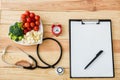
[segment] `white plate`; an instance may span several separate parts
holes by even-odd
[[[42,35],[41,34],[40,39],[38,43],[31,44],[25,43],[22,42],[24,41],[16,41],[12,40],[16,43],[22,45],[29,46],[34,45],[41,44],[43,39],[43,25],[41,19],[40,21],[39,31]]]

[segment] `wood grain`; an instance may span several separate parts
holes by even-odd
[[[0,12],[2,8],[1,4],[1,0],[0,1]]]
[[[79,78],[75,79],[70,79],[69,77],[70,73],[69,71],[70,69],[69,62],[69,19],[110,19],[112,20],[112,24],[113,48],[114,54],[115,74],[115,78],[80,78],[80,80],[120,80],[120,32],[120,0],[0,0],[0,80],[20,80],[18,79],[27,80],[75,80],[79,80]],[[44,28],[44,37],[52,37],[58,40],[59,40],[63,47],[63,55],[62,59],[58,65],[56,66],[63,66],[65,69],[65,74],[60,76],[59,76],[55,73],[54,69],[47,69],[45,70],[43,69],[27,70],[15,67],[15,66],[4,63],[1,58],[2,52],[5,47],[9,44],[16,46],[22,49],[35,58],[39,61],[35,51],[36,51],[36,46],[22,46],[11,41],[8,36],[9,28],[9,26],[20,20],[20,15],[26,10],[30,10],[41,16]],[[39,49],[43,50],[40,53],[43,58],[50,63],[53,63],[58,57],[59,56],[58,49],[54,48],[58,46],[52,46],[52,42],[51,44],[46,43]],[[51,25],[55,23],[61,23],[63,27],[63,31],[61,35],[59,37],[55,37],[51,32]],[[13,48],[13,49],[8,50],[9,53],[19,53],[19,50],[17,50]],[[44,66],[44,64],[40,62],[39,63],[39,64]],[[50,46],[52,47],[47,47],[46,45]]]
[[[17,68],[0,68],[0,72],[1,71],[5,73],[0,73],[1,80],[10,80],[11,77],[15,77],[11,80],[19,80],[17,79],[22,78],[22,80],[27,80],[25,79],[31,80],[35,80],[33,79],[38,80],[44,80],[42,79],[47,80],[62,80],[60,79],[65,80],[77,80],[75,79],[71,79],[67,78],[69,77],[69,69],[66,69],[66,71],[64,75],[60,76],[55,73],[54,69],[42,70],[44,69],[38,69],[31,71],[32,70],[28,70]],[[99,78],[80,78],[80,80],[114,80],[110,78],[101,78],[103,79]],[[115,80],[119,80],[120,76],[116,76],[117,77],[113,79]],[[116,74],[120,74],[120,70],[119,68],[116,72]],[[15,69],[15,73],[14,71]],[[22,74],[23,73],[25,74]],[[8,74],[10,75],[7,75]],[[46,75],[47,74],[49,75]]]
[[[7,10],[27,10],[25,9],[33,10],[52,11],[71,11],[86,10],[92,11],[103,10],[112,10],[112,9],[116,10],[120,10],[120,0],[37,0],[31,1],[33,0],[29,1],[20,0],[14,1],[16,0],[12,1],[14,0],[2,0],[2,9]]]

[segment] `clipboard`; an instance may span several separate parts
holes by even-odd
[[[69,46],[70,52],[70,78],[113,78],[115,76],[114,69],[114,58],[113,54],[112,39],[112,25],[111,20],[82,20],[70,19],[69,22],[69,42],[70,48]],[[97,54],[100,50],[104,50],[103,51],[99,57],[92,62],[85,70],[85,68],[90,62],[90,61],[94,59]]]

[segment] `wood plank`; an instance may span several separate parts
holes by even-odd
[[[40,56],[41,54],[43,59],[50,64],[52,64],[57,60],[59,55],[58,52],[54,53],[56,52],[50,53],[51,52],[47,53],[49,52],[43,52],[45,53],[41,52],[40,54]],[[69,65],[69,52],[65,52],[64,51],[63,56],[59,64],[55,66],[61,66],[65,68],[70,68]],[[115,70],[118,69],[120,69],[120,54],[118,53],[114,53],[114,60]],[[16,66],[8,64],[7,64],[0,58],[0,64],[1,62],[0,67],[1,68],[13,68]],[[32,53],[27,53],[33,56],[38,62],[38,64],[42,66],[47,66],[45,65],[40,61],[39,60],[35,52],[30,52]],[[2,53],[0,53],[0,56],[1,58],[2,54]],[[19,53],[16,53],[16,57],[17,55]],[[56,53],[57,53],[57,54],[56,55]],[[52,54],[52,55],[51,56],[51,54]],[[53,55],[55,56],[52,56]],[[48,61],[49,61],[50,62],[48,62]]]
[[[0,25],[1,23],[1,8],[2,10],[1,4],[1,0],[0,1]]]
[[[51,30],[52,28],[51,29],[52,24],[45,24],[43,25],[44,27],[44,37],[52,37],[60,39],[66,39],[67,38],[68,40],[68,25],[63,24],[62,27],[63,32],[58,36],[60,37],[55,37],[55,35],[53,35]],[[0,25],[1,27],[0,32],[1,36],[0,34],[1,39],[3,37],[8,37],[9,29],[9,27],[15,23],[14,21],[12,24],[4,24]],[[7,31],[4,33],[2,32]]]
[[[25,79],[31,80],[35,80],[33,79],[38,80],[56,80],[54,79],[59,80],[61,80],[61,78],[64,80],[66,80],[69,76],[68,72],[70,71],[67,69],[66,70],[66,74],[65,74],[61,76],[57,75],[54,69],[48,69],[44,70],[46,69],[42,69],[28,70],[22,69],[18,68],[20,69],[16,68],[0,68],[0,71],[3,71],[5,73],[0,73],[0,76],[1,80],[10,80],[8,79],[16,80],[22,77],[23,79],[21,80],[27,80]],[[7,72],[7,76],[6,74]]]
[[[1,9],[0,11],[0,26],[1,24]]]
[[[58,51],[52,51],[52,52],[48,50],[46,51],[44,50],[45,48],[40,52],[40,55],[42,55],[42,58],[46,61],[48,62],[49,60],[49,63],[53,63],[53,62],[57,60],[55,59],[57,59],[59,55]],[[61,62],[58,64],[64,66],[66,68],[70,67],[69,66],[68,62],[69,64],[69,51],[65,52],[63,50],[63,56]],[[33,47],[30,47],[26,48],[27,47],[23,48],[24,47],[20,48],[25,50],[24,51],[31,55],[39,61],[37,56],[36,54],[35,47],[33,50]],[[120,68],[120,63],[119,65],[120,61],[120,53],[119,55],[120,52],[116,53],[118,52],[114,52],[114,58],[115,62],[114,60],[115,64],[115,68]],[[10,65],[5,64],[1,59],[0,62],[0,64],[1,62],[0,67],[9,67]],[[16,53],[16,57],[18,53],[19,54],[20,51],[15,49],[12,49],[8,52],[11,52]],[[2,54],[3,53],[0,53],[0,58]],[[4,48],[5,47],[2,47],[2,51]],[[28,51],[31,49],[32,48],[32,51]],[[53,54],[54,56],[55,57],[52,56]],[[40,63],[39,63],[40,65],[42,64]],[[47,56],[47,61],[46,59]],[[12,50],[14,51],[11,51]]]
[[[15,43],[8,38],[9,26],[10,25],[0,25],[2,26],[0,30],[0,35],[1,33],[0,38],[1,36],[0,42],[3,46],[7,46],[9,44],[15,45]],[[120,33],[119,35],[120,31],[119,33],[120,27],[113,26],[113,44],[114,52],[120,52],[120,47],[119,43],[120,45],[120,39],[119,37]],[[63,31],[64,31],[57,39],[61,41],[61,45],[62,44],[65,51],[69,50],[68,49],[68,45],[69,41],[68,43],[69,37],[68,39],[69,34],[68,33],[68,29],[67,25],[63,27]],[[51,26],[49,25],[44,25],[44,37],[51,37],[56,38],[51,32]],[[26,50],[29,48],[22,47]],[[6,30],[5,34],[4,32],[3,34],[4,30]],[[31,52],[33,49],[30,49]],[[19,46],[18,44],[17,46]],[[0,50],[1,52],[1,48]],[[7,43],[4,43],[5,42]]]
[[[112,31],[113,32],[112,35],[113,35],[113,39],[117,39],[117,40],[120,40],[120,36],[117,35],[120,35],[120,27],[119,26],[115,26],[119,24],[119,22],[116,21],[113,21],[114,23],[112,24]],[[0,36],[2,38],[2,37],[8,37],[8,33],[9,33],[9,27],[10,27],[10,25],[13,25],[15,22],[12,23],[11,21],[11,24],[9,23],[8,24],[2,24],[0,25],[1,26],[0,33],[1,35]],[[63,30],[62,33],[59,37],[57,37],[59,39],[61,38],[61,39],[68,39],[69,36],[69,33],[68,30],[69,30],[69,24],[62,23],[62,30]],[[56,37],[52,34],[52,32],[51,32],[51,26],[52,24],[49,24],[49,21],[48,24],[47,23],[43,25],[44,26],[44,37],[54,37],[55,39]],[[69,20],[67,20],[67,23]],[[5,30],[6,32],[3,31]],[[53,23],[55,23],[53,22]],[[4,33],[3,32],[4,32]]]
[[[0,12],[2,8],[2,6],[1,1],[3,0],[0,0]]]
[[[2,10],[34,10],[49,11],[71,11],[86,10],[92,11],[103,10],[120,10],[120,0],[34,0],[34,2],[32,1],[16,0],[18,1],[13,0],[15,1],[9,0],[2,0]],[[12,5],[13,4],[15,5]]]
[[[57,60],[59,56],[59,52],[54,52],[56,51],[52,52],[48,51],[50,52],[45,52],[44,50],[44,54],[42,51],[40,54],[41,55],[43,56],[41,56],[43,60],[47,62],[49,64],[54,64]],[[61,61],[55,66],[61,66],[65,68],[69,68],[69,53],[67,52],[63,52],[63,55]],[[15,66],[10,64],[6,64],[2,59],[2,58],[0,58],[0,64],[0,68],[14,68]],[[38,58],[36,52],[37,51],[29,53],[27,54],[29,54],[35,58],[38,62],[38,65],[45,66],[47,66],[41,62]],[[2,53],[0,53],[0,57],[1,57],[2,57]],[[15,51],[16,52],[16,57],[17,55],[18,54],[20,54]],[[10,53],[8,54],[13,54],[11,53]],[[118,66],[120,65],[119,63]],[[54,56],[53,57],[53,55],[54,55]],[[15,56],[14,55],[14,57],[15,57]]]
[[[0,68],[0,71],[4,73],[0,73],[0,76],[1,80],[7,80],[12,79],[13,80],[17,80],[21,78],[23,79],[21,80],[27,80],[25,79],[32,80],[44,80],[42,79],[47,80],[62,80],[60,79],[65,80],[78,80],[75,78],[70,79],[69,76],[69,69],[65,69],[65,74],[60,76],[55,73],[54,69],[45,69],[47,70],[43,69],[38,69],[32,70],[28,70],[17,68]],[[120,78],[119,74],[120,76],[120,69],[117,69],[115,73],[116,75],[116,77],[114,78],[78,78],[81,80],[119,80]]]
[[[22,46],[18,44],[15,43],[7,37],[8,38],[1,38],[0,41],[1,46],[4,47],[10,44],[14,46],[17,46],[29,52],[34,51],[35,51],[35,46],[30,47],[26,46]],[[59,39],[55,38],[58,40],[59,40],[63,48],[64,52],[67,52],[69,49],[69,40],[67,39]],[[120,53],[120,46],[119,43],[120,45],[120,40],[113,40],[113,48],[115,53]],[[54,46],[51,46],[51,49],[55,49]],[[0,53],[3,49],[4,48],[0,48]],[[45,48],[45,46],[42,47]],[[53,38],[54,38],[54,37],[53,36]]]
[[[71,12],[55,12],[39,11],[33,11],[37,14],[40,15],[43,22],[43,24],[48,24],[59,23],[63,23],[67,25],[68,24],[68,20],[71,19],[112,19],[112,20],[114,24],[114,20],[115,21],[118,23],[116,24],[112,25],[115,26],[113,25],[118,26],[117,24],[118,24],[120,19],[120,11],[101,11],[91,12],[87,11]],[[2,11],[1,14],[1,23],[4,24],[11,24],[15,22],[20,20],[20,17],[23,12],[24,14],[24,11]],[[9,19],[8,17],[9,15]]]
[[[27,46],[23,46],[15,43],[11,40],[8,38],[2,38],[0,41],[0,43],[2,47],[0,48],[0,52],[4,49],[2,48],[8,46],[6,45],[11,45],[19,47],[22,49],[24,49],[26,51],[30,52],[35,51],[36,46],[29,46],[31,47]],[[63,48],[64,52],[67,52],[69,48],[68,43],[69,43],[67,39],[59,39],[55,38],[58,40],[59,40]],[[51,45],[51,48],[47,50],[53,49],[52,50],[56,49],[55,48],[55,47]],[[46,45],[44,45],[43,48],[46,48]],[[52,44],[55,45],[56,43]],[[50,40],[49,41],[50,43]],[[53,42],[52,41],[52,43],[53,43]],[[47,43],[46,42],[46,44],[47,44]],[[50,45],[50,44],[49,43],[49,45]],[[57,46],[58,45],[56,45],[56,46]]]
[[[120,18],[119,15],[120,17],[120,11],[104,11],[90,12],[86,11],[74,12],[68,12],[70,13],[66,12],[46,12],[36,11],[35,13],[39,15],[40,15],[44,25],[45,35],[47,35],[49,37],[53,37],[52,33],[51,35],[50,32],[51,34],[51,29],[50,29],[52,24],[55,23],[61,23],[63,26],[63,32],[61,36],[59,37],[62,38],[68,38],[68,33],[69,27],[68,29],[69,23],[68,24],[69,20],[70,19],[111,19],[112,21],[113,37],[113,39],[117,39],[120,40],[120,36],[117,35],[120,35],[120,26],[119,28],[120,22],[119,23]],[[22,11],[2,11],[1,23],[3,27],[1,27],[1,34],[5,34],[6,35],[8,34],[6,33],[7,34],[3,33],[2,32],[6,27],[6,29],[8,33],[9,26],[13,24],[17,21],[19,21],[20,17],[20,15],[24,12]],[[8,17],[9,15],[9,19]],[[4,35],[0,35],[2,36]]]

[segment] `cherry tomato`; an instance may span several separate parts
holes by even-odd
[[[30,27],[30,25],[27,21],[24,25],[26,28],[29,27]]]
[[[26,16],[27,15],[23,14],[22,13],[21,18],[26,18]]]
[[[32,21],[30,24],[31,27],[34,27],[35,25],[34,21],[33,23]]]
[[[27,9],[25,12],[26,16],[29,16],[30,14],[30,13]]]
[[[24,22],[26,21],[26,16],[27,15],[23,14],[21,16],[21,21]]]
[[[35,15],[35,13],[31,12],[28,10],[26,11],[25,12],[25,13],[21,15],[21,21],[22,21],[24,25],[22,26],[24,30],[24,34],[28,33],[27,32],[32,30],[37,31],[39,30],[40,20],[40,16],[39,15]]]
[[[33,18],[30,19],[32,20],[30,21],[35,22],[35,19]]]
[[[36,25],[34,28],[34,31],[38,31],[39,29],[38,25],[37,27]]]
[[[25,25],[24,23],[22,27],[25,28],[26,28]]]
[[[25,34],[29,31],[27,29],[24,29],[24,34]]]
[[[30,13],[30,17],[33,18],[34,18],[35,14],[34,13]]]
[[[23,22],[26,22],[26,18],[21,18],[22,23]]]
[[[30,31],[33,29],[31,27],[27,27],[27,30]]]
[[[40,21],[36,21],[35,23],[38,27],[40,25]]]
[[[29,22],[31,22],[31,18],[29,16],[27,19],[27,22],[31,23]]]
[[[35,20],[39,21],[40,17],[41,16],[37,15],[35,16]]]

